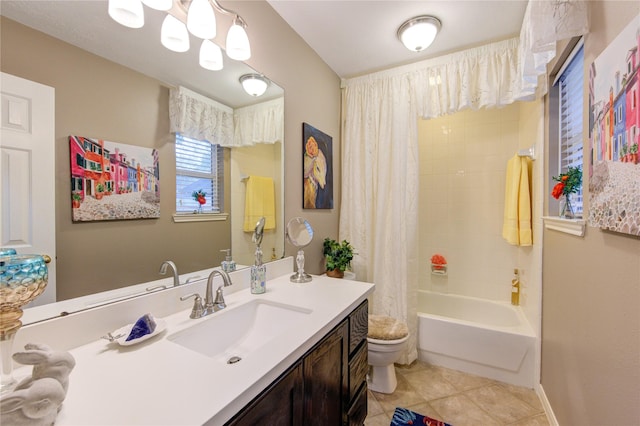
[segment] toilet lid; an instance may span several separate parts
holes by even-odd
[[[395,340],[405,338],[408,334],[408,328],[406,324],[393,318],[387,316],[370,314],[368,318],[368,337],[373,339],[382,340]]]

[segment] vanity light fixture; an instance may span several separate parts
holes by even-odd
[[[256,97],[260,96],[264,94],[270,82],[267,78],[262,75],[253,73],[251,74],[245,74],[241,76],[239,80],[242,85],[244,90],[250,95]]]
[[[250,43],[246,31],[247,25],[243,18],[233,11],[222,7],[217,0],[109,0],[109,14],[116,22],[131,28],[141,28],[144,24],[144,18],[143,3],[149,7],[159,10],[167,11],[167,16],[163,22],[161,30],[161,42],[166,48],[178,52],[184,52],[189,50],[189,33],[207,42],[202,44],[200,54],[200,64],[205,68],[215,70],[222,69],[222,61],[211,59],[218,54],[209,43],[213,44],[212,40],[216,35],[216,23],[214,11],[224,15],[233,15],[233,22],[229,29],[226,40],[227,57],[243,62],[251,57]],[[186,24],[173,14],[177,12],[179,16],[181,11],[186,15]],[[216,62],[215,67],[211,62]]]
[[[215,38],[216,34],[216,23],[214,11],[208,0],[192,0],[191,4],[189,5],[187,17],[187,27],[190,33],[197,37],[205,40]]]
[[[173,15],[167,14],[163,22],[161,29],[161,42],[163,46],[170,50],[177,52],[185,52],[189,50],[190,46],[189,36],[186,25],[175,17]]]
[[[226,40],[226,47],[227,55],[232,59],[240,61],[244,61],[249,59],[251,55],[250,45],[247,34],[245,30],[246,24],[239,15],[235,15],[233,23],[228,32]]]
[[[144,24],[144,13],[142,4],[140,0],[109,0],[108,9],[109,16],[117,22],[124,26],[131,28],[141,28]]]
[[[223,69],[223,60],[221,48],[217,45],[209,40],[203,40],[200,50],[199,55],[199,62],[200,66],[206,69],[210,70],[215,71]]]
[[[404,44],[406,48],[412,51],[419,52],[431,45],[441,28],[441,22],[437,18],[427,15],[423,15],[409,19],[400,26],[397,32],[398,39]]]
[[[164,11],[168,11],[173,5],[173,0],[142,0],[142,3],[151,8],[158,10]]]

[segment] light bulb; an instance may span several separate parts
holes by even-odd
[[[173,16],[168,14],[164,20],[161,29],[161,43],[168,49],[177,52],[185,52],[189,50],[189,35],[186,26],[179,20]]]
[[[141,28],[144,24],[144,13],[142,3],[138,0],[109,0],[108,7],[108,13],[111,18],[122,25],[132,28]]]
[[[191,34],[202,39],[211,39],[216,37],[216,22],[213,9],[208,0],[193,0],[188,10],[187,19],[187,28]]]
[[[248,37],[242,25],[236,17],[233,24],[229,29],[226,40],[226,51],[229,58],[240,61],[248,60],[251,56],[251,52]]]
[[[203,68],[214,71],[221,70],[223,67],[223,59],[221,50],[219,46],[209,40],[204,40],[201,46],[199,56],[199,63]]]
[[[149,7],[157,10],[166,11],[172,8],[173,4],[173,0],[142,0],[142,3]]]

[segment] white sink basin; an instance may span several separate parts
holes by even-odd
[[[228,307],[201,320],[193,326],[169,336],[168,340],[209,357],[226,362],[233,357],[242,358],[267,344],[275,338],[285,333],[313,311],[304,308],[261,300],[254,300],[235,307]]]

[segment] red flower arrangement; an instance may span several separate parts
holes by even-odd
[[[201,206],[205,204],[206,202],[206,192],[202,192],[204,191],[201,189],[197,191],[193,191],[192,196],[196,202],[197,201]]]
[[[562,195],[566,195],[579,192],[582,182],[582,170],[578,167],[569,167],[567,173],[562,173],[558,176],[552,177],[552,179],[558,182],[553,188],[551,194],[555,199],[559,199]]]
[[[434,254],[431,258],[431,262],[435,269],[444,269],[444,266],[448,265],[446,260],[442,255],[438,254]]]

